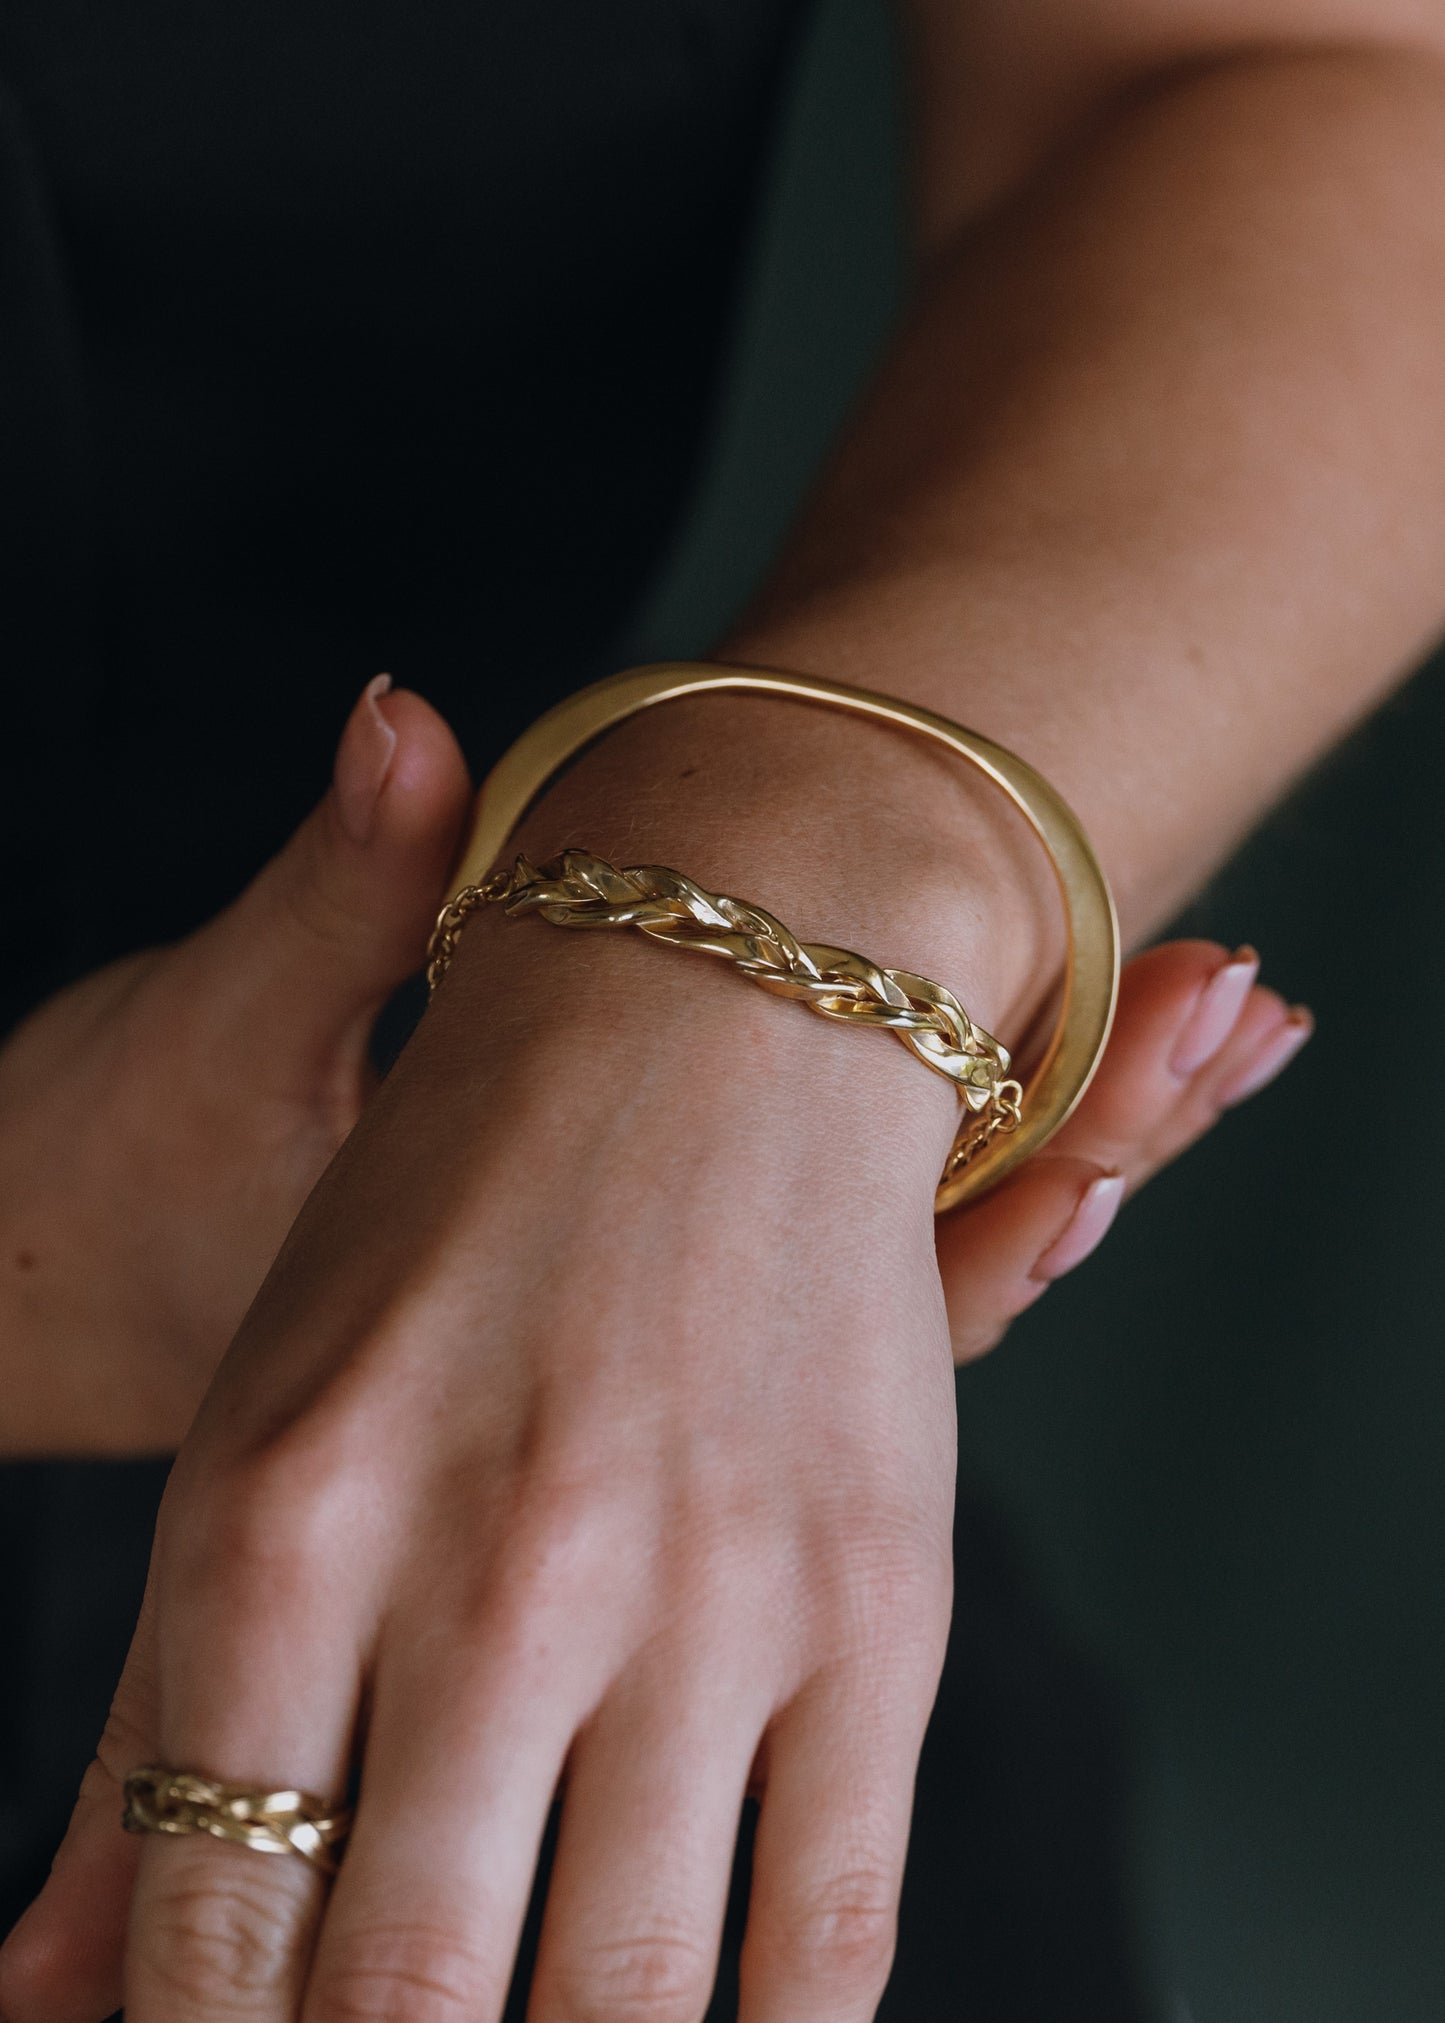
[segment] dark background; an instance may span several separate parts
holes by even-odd
[[[1138,1766],[1136,1893],[1162,2014],[1180,2023],[1435,2023],[1445,2014],[1444,1440],[1441,1119],[1445,1119],[1442,768],[1445,764],[1445,685],[1430,667],[1277,814],[1190,914],[1188,929],[1262,949],[1267,980],[1316,1009],[1319,1034],[1288,1075],[1131,1206],[1097,1258],[1020,1324],[1000,1352],[959,1381],[965,1471],[1004,1506],[1041,1589],[1117,1684],[1131,1712]],[[706,642],[758,572],[885,331],[898,288],[896,81],[882,0],[825,0],[783,140],[721,437],[689,532],[638,633],[639,649],[679,654]]]

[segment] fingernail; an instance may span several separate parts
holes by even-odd
[[[1311,1037],[1314,1030],[1314,1016],[1304,1007],[1296,1007],[1279,1027],[1275,1028],[1261,1045],[1249,1064],[1218,1092],[1217,1099],[1223,1107],[1232,1107],[1256,1093],[1277,1077]]]
[[[337,809],[343,828],[354,843],[365,846],[374,831],[377,808],[396,746],[396,735],[379,706],[380,700],[392,687],[391,676],[383,673],[370,680],[348,719],[338,749],[334,773],[334,789]]]
[[[1100,1243],[1114,1220],[1125,1193],[1125,1176],[1118,1172],[1103,1172],[1089,1183],[1079,1198],[1069,1222],[1038,1259],[1029,1276],[1046,1284],[1064,1275],[1086,1259]]]
[[[1181,1079],[1191,1076],[1217,1053],[1232,1032],[1259,972],[1259,957],[1251,947],[1241,947],[1205,984],[1176,1042],[1169,1063],[1171,1071]]]

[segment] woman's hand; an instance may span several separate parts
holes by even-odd
[[[744,1974],[744,2023],[869,2018],[887,1972],[916,1758],[948,1630],[953,1444],[950,1329],[930,1204],[954,1117],[949,1092],[894,1046],[824,1025],[683,959],[614,937],[587,941],[480,916],[431,1015],[309,1201],[202,1409],[165,1499],[147,1604],[114,1713],[49,1886],[6,1950],[0,1996],[9,2023],[90,2023],[125,1999],[131,2020],[498,2016],[548,1809],[565,1772],[563,1821],[532,1997],[532,2018],[699,2019],[705,2007],[742,1796],[762,1796]],[[1142,972],[1119,1026],[1141,1049],[1131,1073],[1078,1115],[1073,1144],[943,1230],[955,1341],[980,1347],[1070,1253],[1058,1230],[1101,1160],[1139,1172],[1210,1115],[1282,1009],[1237,968],[1209,987],[1223,952],[1195,944]],[[118,1830],[119,1780],[140,1762],[163,1761],[254,1784],[342,1791],[354,1757],[363,1762],[357,1829],[329,1902],[311,1870],[200,1839],[130,1843]],[[1214,1040],[1212,1067],[1178,1046],[1197,1014]],[[992,1214],[995,1231],[970,1263],[965,1229]]]
[[[371,1080],[366,1042],[379,1004],[418,964],[448,867],[469,786],[452,734],[426,703],[377,679],[358,702],[341,741],[332,793],[235,905],[186,941],[125,959],[65,991],[35,1012],[0,1051],[0,1452],[133,1453],[175,1448],[295,1214],[356,1117]]]
[[[1160,944],[1124,965],[1115,1027],[1095,1078],[1074,1116],[1018,1173],[966,1212],[939,1220],[938,1249],[956,1361],[973,1360],[998,1343],[1013,1319],[1093,1251],[1125,1198],[1204,1135],[1225,1111],[1263,1089],[1292,1060],[1314,1031],[1311,1013],[1257,984],[1258,958],[1250,948],[1229,955],[1215,944],[1195,940]]]

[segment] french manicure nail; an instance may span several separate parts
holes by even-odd
[[[1259,957],[1252,948],[1242,947],[1205,984],[1176,1042],[1169,1063],[1171,1071],[1182,1080],[1192,1075],[1218,1052],[1232,1032],[1259,972]]]
[[[1122,1173],[1108,1172],[1100,1174],[1086,1186],[1066,1227],[1039,1257],[1029,1276],[1046,1284],[1062,1276],[1084,1261],[1100,1243],[1114,1220],[1125,1193],[1125,1178]]]
[[[1287,1019],[1270,1033],[1248,1065],[1218,1092],[1217,1099],[1223,1107],[1233,1107],[1256,1093],[1277,1077],[1302,1048],[1314,1032],[1314,1018],[1306,1008],[1300,1007],[1292,1011]]]
[[[375,824],[377,807],[396,746],[396,735],[379,706],[380,699],[393,685],[389,674],[379,674],[368,683],[348,721],[338,748],[334,776],[336,807],[344,830],[354,843],[364,846],[370,840]]]

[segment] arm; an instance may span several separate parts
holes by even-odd
[[[906,19],[916,63],[918,281],[906,322],[771,583],[728,644],[727,653],[873,683],[972,722],[1032,758],[1064,790],[1102,850],[1130,938],[1149,931],[1190,894],[1275,797],[1420,658],[1445,614],[1445,7],[1270,5],[958,6],[951,0],[911,0]]]
[[[1007,6],[907,0],[916,106],[916,282],[902,327],[769,582],[720,648],[722,657],[833,675],[935,707],[1015,747],[1055,781],[1086,823],[1114,883],[1127,938],[1142,938],[1190,896],[1270,804],[1421,659],[1445,619],[1445,6],[1156,4]],[[530,834],[548,848],[554,831],[681,865],[844,940],[957,983],[975,1014],[1013,1039],[1057,954],[1051,894],[1034,851],[1010,831],[986,792],[869,733],[772,702],[706,700],[621,730],[551,798]],[[816,876],[787,847],[806,833]]]

